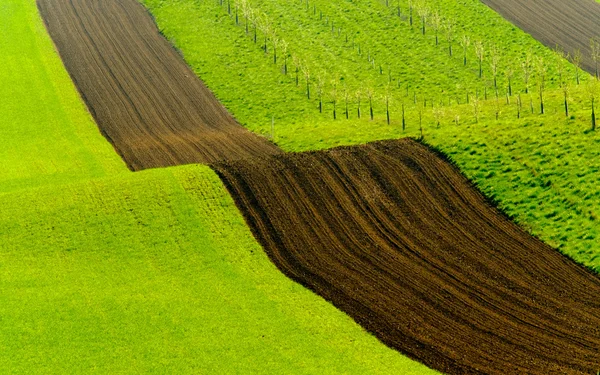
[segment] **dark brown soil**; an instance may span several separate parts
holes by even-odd
[[[485,4],[496,11],[517,26],[528,33],[548,47],[553,49],[557,46],[573,55],[577,50],[581,51],[583,59],[582,64],[584,69],[593,74],[595,70],[595,65],[590,54],[591,50],[590,42],[593,37],[600,37],[600,5],[594,0],[480,0]]]
[[[132,170],[195,163],[206,163],[279,153],[280,150],[264,139],[251,133],[240,126],[189,68],[181,57],[161,35],[149,14],[140,4],[133,0],[38,0],[38,7],[65,65],[100,129]]]
[[[388,345],[436,369],[452,374],[595,374],[600,367],[600,279],[527,234],[493,209],[456,169],[419,144],[411,140],[391,141],[303,154],[285,154],[265,140],[250,133],[237,124],[158,31],[147,12],[135,0],[38,0],[38,6],[67,68],[102,131],[133,170],[197,162],[212,164],[233,196],[254,233],[276,265],[289,276],[329,300]],[[533,6],[541,1],[489,0],[490,5],[500,3],[529,25],[539,27],[549,39],[557,30],[540,27],[541,21],[531,17],[532,12],[552,18],[551,25],[561,25],[561,16],[570,12],[558,1],[546,1],[553,4],[545,14]],[[585,51],[586,29],[572,33]],[[568,2],[583,5],[583,0]]]
[[[494,210],[457,170],[414,140],[400,140],[309,153],[289,154],[237,162],[226,162],[214,166],[254,233],[273,261],[283,272],[333,303],[388,345],[436,369],[452,374],[595,374],[600,367],[600,279],[525,232]]]

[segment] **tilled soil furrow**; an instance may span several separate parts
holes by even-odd
[[[600,364],[600,279],[525,232],[492,208],[458,171],[421,145],[411,140],[380,142],[360,147],[346,147],[320,152],[281,155],[237,162],[218,163],[213,166],[231,193],[253,231],[275,264],[286,274],[329,300],[387,344],[432,367],[451,374],[577,374],[594,373]]]
[[[279,149],[265,139],[251,133],[238,124],[184,62],[182,58],[162,36],[146,10],[134,0],[38,0],[38,7],[66,67],[102,132],[129,166],[133,170],[193,163],[207,163],[281,153]]]

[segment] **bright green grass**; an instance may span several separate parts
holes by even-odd
[[[281,274],[258,245],[217,176],[207,166],[187,166],[139,173],[71,185],[61,189],[43,188],[0,196],[0,275],[0,367],[3,373],[71,374],[76,373],[199,373],[212,374],[257,373],[267,374],[308,373],[314,374],[367,373],[425,374],[433,372],[383,345],[336,308]]]
[[[346,30],[361,30],[362,43],[378,46],[378,53],[394,46],[391,53],[401,50],[396,46],[406,44],[407,48],[394,56],[397,69],[418,62],[417,69],[406,68],[401,83],[413,87],[418,85],[436,99],[436,107],[441,109],[439,130],[429,102],[421,120],[426,141],[448,153],[466,174],[489,196],[499,201],[501,207],[525,228],[581,263],[600,272],[600,253],[598,247],[600,201],[595,184],[600,166],[599,135],[589,131],[590,106],[585,87],[588,76],[582,73],[583,85],[574,88],[573,66],[567,65],[571,85],[571,119],[565,119],[562,107],[562,93],[556,86],[556,59],[547,49],[476,0],[437,1],[442,14],[453,16],[457,24],[456,36],[468,29],[472,39],[483,39],[501,47],[504,58],[519,64],[519,56],[529,49],[542,57],[549,67],[546,98],[546,115],[540,116],[535,78],[532,78],[532,94],[522,96],[522,118],[517,121],[515,96],[507,106],[500,89],[499,121],[495,120],[496,100],[482,101],[480,123],[475,124],[473,106],[464,104],[467,95],[456,94],[435,96],[432,92],[442,88],[451,91],[457,80],[464,86],[478,82],[476,66],[462,67],[461,49],[456,47],[454,60],[444,62],[444,45],[436,47],[432,34],[424,37],[394,16],[393,10],[376,1],[314,0],[308,4],[315,4]],[[185,58],[216,94],[243,124],[257,133],[270,134],[271,116],[275,118],[274,140],[287,151],[300,151],[366,142],[381,139],[420,135],[418,114],[426,96],[420,96],[414,106],[412,91],[393,96],[392,125],[387,126],[381,98],[375,101],[375,121],[367,120],[368,108],[363,100],[363,119],[356,119],[356,104],[351,104],[351,120],[343,119],[343,104],[338,105],[338,121],[333,121],[330,100],[326,98],[324,114],[319,113],[317,100],[306,100],[304,88],[295,86],[293,68],[287,77],[281,73],[281,62],[276,66],[252,40],[252,28],[246,36],[243,17],[238,25],[216,1],[176,0],[143,0],[156,17],[160,29],[183,51]],[[380,72],[363,58],[356,59],[356,51],[345,45],[345,38],[332,35],[323,22],[295,2],[256,1],[251,3],[267,13],[277,26],[278,33],[290,42],[290,50],[300,51],[304,59],[320,62],[330,70],[335,68],[360,82],[377,81]],[[407,130],[402,132],[400,107],[403,100],[407,110]],[[489,65],[485,64],[485,85],[490,88]],[[516,81],[515,92],[523,92],[523,83]],[[529,110],[530,100],[534,107],[534,115]]]
[[[87,112],[62,64],[44,27],[33,0],[3,0],[0,4],[0,29],[2,33],[0,40],[0,142],[0,193],[17,189],[48,184],[56,184],[114,174],[128,170],[113,149],[100,134],[91,117]]]
[[[500,96],[505,94],[507,83],[505,74],[509,66],[514,71],[513,86],[514,91],[524,89],[521,61],[528,50],[541,59],[549,69],[547,87],[555,87],[556,58],[552,52],[523,32],[514,27],[477,0],[438,2],[441,14],[456,21],[453,58],[449,58],[445,38],[436,47],[434,33],[421,34],[417,25],[412,28],[377,0],[368,0],[359,2],[318,0],[310,1],[310,11],[299,1],[251,0],[252,8],[266,13],[278,37],[287,41],[290,55],[299,57],[311,72],[310,86],[311,100],[306,99],[306,84],[301,72],[298,87],[295,82],[295,67],[292,57],[288,58],[288,76],[281,74],[284,58],[280,55],[277,65],[273,64],[272,43],[268,43],[268,55],[262,51],[262,33],[258,31],[258,44],[253,42],[253,27],[251,21],[248,35],[244,31],[245,20],[238,11],[240,25],[235,28],[235,17],[227,15],[227,6],[219,6],[217,0],[143,0],[157,18],[160,29],[183,51],[187,61],[242,123],[255,132],[266,134],[270,132],[271,117],[275,117],[275,123],[287,126],[323,125],[329,127],[332,117],[333,80],[337,83],[338,117],[342,117],[345,100],[344,89],[349,93],[351,118],[356,118],[356,91],[362,91],[363,118],[368,116],[365,89],[374,88],[375,112],[381,115],[384,110],[383,96],[390,77],[391,106],[397,120],[403,101],[410,113],[416,110],[413,100],[416,94],[419,107],[423,101],[464,102],[468,91],[472,97],[477,90],[483,98],[486,86],[491,97],[493,90],[489,51],[491,45],[497,46],[500,52],[498,84]],[[488,53],[484,61],[484,78],[480,80],[473,45],[475,40],[482,40]],[[464,66],[458,41],[463,34],[469,35],[473,42],[468,50],[468,65]],[[318,112],[318,76],[323,77],[324,114]],[[322,10],[333,20],[335,32],[331,32],[331,21],[327,24],[319,15]],[[573,67],[567,63],[567,71],[573,76]],[[368,56],[375,58],[375,64],[368,63]],[[318,8],[317,15],[312,12],[313,3]],[[535,82],[535,74],[530,80],[531,87]],[[362,45],[360,56],[357,45]],[[337,27],[343,31],[338,36]],[[405,13],[406,2],[402,1]]]

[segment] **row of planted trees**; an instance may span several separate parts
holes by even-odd
[[[435,119],[444,111],[443,107],[452,105],[452,100],[449,95],[446,100],[437,100],[428,99],[414,91],[410,101],[407,85],[406,92],[398,93],[399,81],[396,90],[392,84],[391,72],[388,68],[388,81],[383,85],[383,94],[378,94],[375,84],[352,90],[338,77],[315,69],[318,73],[312,73],[308,61],[302,59],[289,50],[287,42],[279,36],[268,16],[255,7],[247,0],[218,0],[221,6],[227,7],[227,11],[235,20],[236,25],[241,25],[256,44],[260,44],[265,54],[272,53],[273,64],[281,64],[282,74],[288,75],[288,61],[292,61],[293,80],[298,88],[303,86],[308,100],[318,100],[318,108],[321,113],[325,112],[325,104],[331,105],[331,114],[334,119],[353,117],[352,113],[356,113],[356,118],[367,117],[374,120],[376,103],[381,103],[384,108],[387,124],[391,122],[391,103],[398,98],[402,127],[406,126],[407,109],[410,105],[417,109],[421,123],[424,110],[428,108],[428,101]],[[500,71],[501,50],[493,45],[485,46],[483,42],[476,40],[472,42],[470,36],[462,35],[459,42],[463,51],[462,62],[465,67],[469,64],[468,52],[471,45],[478,64],[478,74],[480,79],[484,79],[484,63],[488,61],[491,74],[491,81],[495,96],[496,119],[500,113],[499,75]],[[440,44],[439,35],[444,29],[449,55],[453,55],[453,44],[454,22],[444,19],[438,11],[431,11],[424,1],[409,1],[408,21],[411,27],[414,25],[413,12],[421,19],[420,31],[426,35],[429,24],[434,31],[436,45]],[[534,56],[529,51],[520,64],[524,86],[523,93],[529,94],[532,77],[536,78],[539,97],[540,113],[545,113],[544,95],[546,87],[547,67],[545,60]],[[580,81],[581,54],[577,53],[573,56],[557,51],[558,84],[563,89],[565,113],[569,117],[569,95],[570,87],[566,65],[567,60],[573,61],[576,69],[575,80],[578,86]],[[479,121],[481,98],[488,100],[487,85],[481,94],[477,88],[474,93],[465,87],[465,101],[461,103],[460,97],[456,96],[455,104],[472,104],[475,121]],[[510,104],[513,93],[514,68],[509,66],[505,68],[506,88],[506,104]],[[323,13],[313,5],[311,9],[308,0],[300,0],[305,7],[323,20]],[[523,102],[519,91],[514,101],[518,108],[516,116],[521,117]],[[594,62],[600,60],[600,44],[596,41],[592,41],[593,50],[596,55]],[[593,118],[592,126],[595,130],[595,96],[591,94]],[[326,22],[333,28],[334,21],[325,15]],[[397,15],[402,15],[399,1],[397,7]],[[337,28],[338,37],[342,35],[341,28]],[[370,62],[374,60],[369,51],[368,56]],[[529,104],[533,111],[533,100]],[[357,52],[361,54],[360,45]],[[380,74],[384,74],[380,66]]]

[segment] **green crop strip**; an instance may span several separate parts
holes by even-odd
[[[85,179],[101,177],[127,171],[126,167],[112,148],[101,135],[77,94],[76,89],[66,73],[38,14],[34,1],[6,0],[0,6],[0,23],[3,33],[0,43],[0,61],[3,67],[0,71],[0,144],[0,165],[0,193],[13,190],[50,184],[61,184]]]

